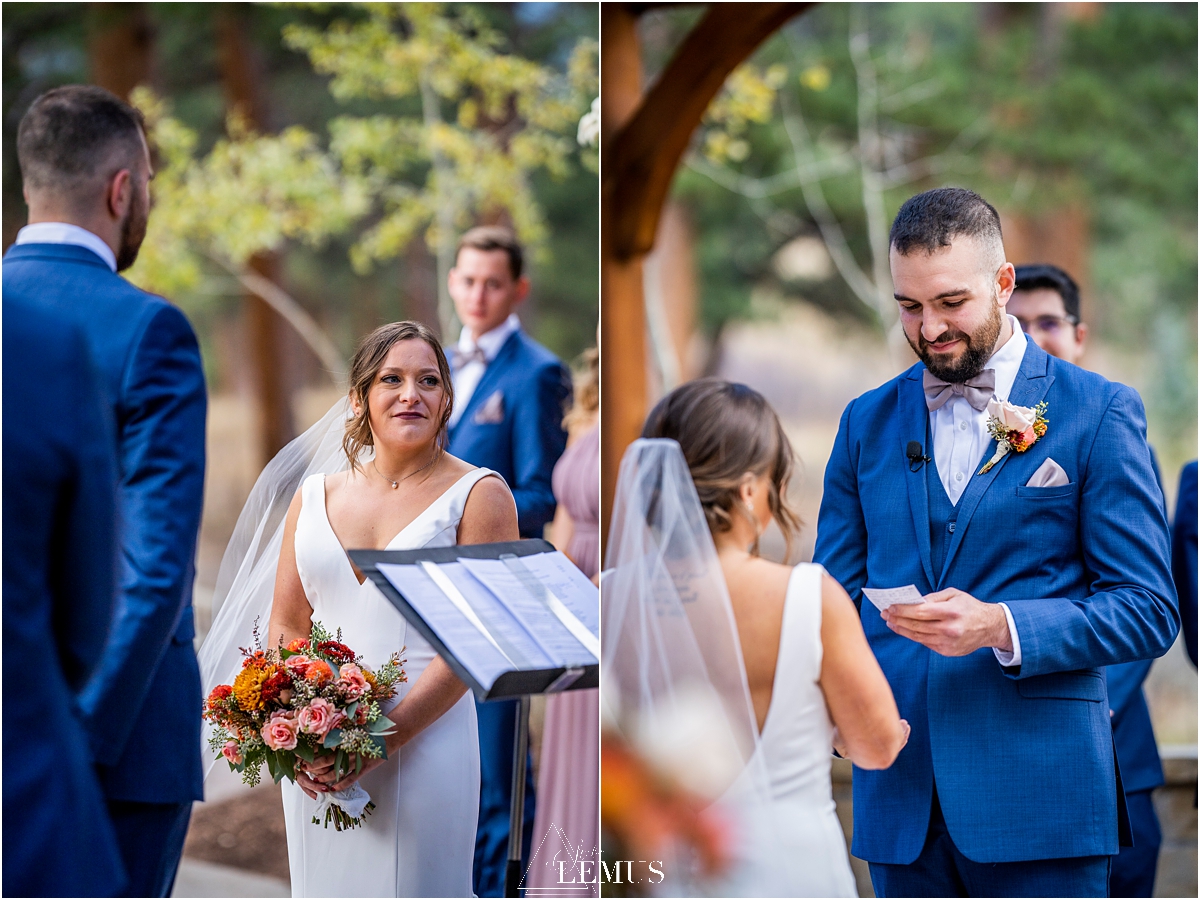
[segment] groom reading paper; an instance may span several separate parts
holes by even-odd
[[[1134,391],[1046,355],[1003,310],[1014,287],[1014,268],[1005,259],[999,218],[994,208],[972,191],[938,188],[907,200],[891,228],[890,261],[901,326],[922,363],[852,402],[844,413],[826,471],[815,556],[859,603],[865,632],[912,730],[911,740],[890,770],[854,770],[854,854],[868,861],[878,896],[1107,896],[1109,861],[1127,827],[1100,667],[1161,656],[1179,630],[1165,519],[1147,445],[1142,404]],[[914,585],[921,603],[861,604],[862,590]]]

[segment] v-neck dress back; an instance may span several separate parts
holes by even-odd
[[[823,567],[815,564],[800,564],[793,569],[786,591],[779,649],[769,710],[761,733],[760,751],[769,780],[770,801],[744,823],[736,856],[741,860],[722,890],[729,896],[853,897],[858,895],[832,794],[831,754],[833,726],[819,681],[823,655],[821,636]]]
[[[446,713],[360,781],[377,806],[361,827],[341,833],[310,822],[316,805],[297,786],[285,781],[283,789],[292,894],[296,897],[327,896],[378,897],[471,896],[480,781],[477,721],[473,698],[469,691]],[[302,505],[295,532],[296,567],[315,620],[331,631],[341,628],[343,640],[373,668],[402,648],[407,676],[391,706],[400,703],[435,655],[434,649],[400,614],[370,581],[360,584],[326,515],[324,474],[308,477],[302,485]],[[392,539],[387,550],[453,546],[469,493],[477,482],[495,472],[480,467],[463,476]]]

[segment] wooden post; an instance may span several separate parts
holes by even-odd
[[[643,260],[654,244],[659,218],[677,167],[706,108],[735,67],[784,22],[809,7],[810,3],[715,3],[689,33],[653,87],[642,96],[640,55],[635,20],[648,4],[607,3],[601,6],[602,100],[601,157],[602,199],[601,230],[601,296],[602,536],[607,534],[621,458],[627,445],[638,436],[647,408],[645,318],[642,273]]]
[[[626,4],[602,4],[601,9],[601,317],[601,404],[602,538],[607,532],[621,457],[629,443],[638,436],[647,409],[645,324],[642,293],[642,256],[619,258],[616,252],[616,222],[622,211],[613,206],[617,188],[613,155],[615,136],[634,114],[641,96],[641,62],[635,14]]]

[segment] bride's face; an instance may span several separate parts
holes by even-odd
[[[401,447],[434,443],[437,437],[446,399],[446,394],[433,349],[423,339],[400,340],[391,347],[368,392],[369,422],[375,445]]]

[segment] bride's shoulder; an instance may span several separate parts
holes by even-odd
[[[464,505],[459,530],[459,543],[481,543],[519,539],[515,499],[503,479],[489,472],[472,485]],[[474,466],[467,471],[475,471]]]
[[[740,561],[734,571],[723,561],[722,565],[731,596],[744,592],[750,597],[765,598],[782,601],[787,590],[793,567],[779,564],[759,557],[751,557]]]

